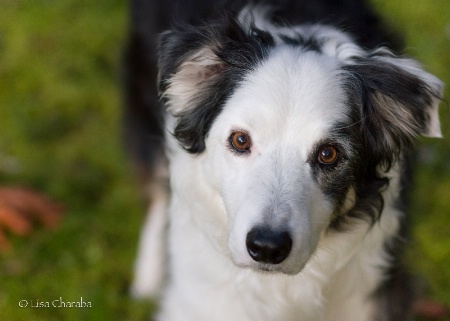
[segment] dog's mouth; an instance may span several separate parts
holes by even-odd
[[[274,264],[261,263],[253,262],[249,264],[245,264],[236,262],[234,262],[235,265],[241,268],[246,269],[250,269],[256,272],[267,273],[272,274],[276,273],[287,274],[293,274],[291,273],[285,272],[282,264],[272,265]]]
[[[288,273],[287,273],[283,270],[282,265],[263,264],[259,264],[261,263],[257,264],[257,268],[259,271],[273,273],[277,273],[290,274]]]
[[[254,261],[238,262],[232,258],[233,263],[238,267],[244,269],[249,269],[255,272],[263,274],[275,274],[294,275],[299,273],[303,268],[300,269],[294,268],[285,262],[278,264],[274,264],[255,262]]]

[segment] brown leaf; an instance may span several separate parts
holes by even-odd
[[[450,316],[450,309],[443,304],[429,299],[422,298],[417,300],[414,306],[414,309],[418,315],[429,320],[443,320]]]
[[[0,188],[0,251],[5,251],[10,248],[10,244],[5,235],[4,231],[9,231],[20,236],[30,235],[33,227],[33,223],[37,222],[49,228],[53,228],[57,226],[61,219],[64,211],[64,207],[43,194],[24,188]]]

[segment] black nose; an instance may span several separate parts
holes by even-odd
[[[246,241],[247,251],[254,261],[275,264],[279,264],[288,257],[292,246],[292,240],[287,232],[275,232],[266,228],[254,228],[247,234]]]

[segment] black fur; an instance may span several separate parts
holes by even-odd
[[[205,138],[214,120],[220,112],[225,101],[246,73],[252,70],[268,53],[268,49],[274,45],[272,35],[253,27],[249,36],[233,18],[225,17],[221,22],[215,25],[209,24],[203,27],[187,28],[164,34],[161,40],[159,54],[160,83],[159,90],[164,92],[174,74],[180,66],[184,62],[193,54],[204,47],[210,47],[219,60],[217,73],[209,82],[207,87],[195,96],[196,107],[176,115],[178,120],[173,134],[187,151],[191,153],[202,153],[205,148]]]
[[[413,306],[416,293],[415,280],[412,274],[405,268],[403,260],[405,246],[410,241],[410,224],[408,215],[403,215],[400,221],[400,226],[399,233],[394,237],[386,242],[385,246],[386,252],[389,256],[390,260],[390,267],[384,271],[385,276],[385,280],[380,286],[374,294],[374,298],[378,301],[380,308],[378,312],[377,320],[387,321],[406,320],[411,319],[412,315],[411,305]],[[412,149],[404,152],[400,161],[402,170],[401,179],[401,191],[396,206],[402,213],[409,213],[410,195],[410,186],[412,186],[413,171],[415,163],[415,153]]]
[[[331,135],[328,140],[322,142],[318,142],[309,155],[308,160],[312,170],[313,176],[329,200],[334,204],[335,212],[335,218],[331,224],[331,228],[338,229],[337,221],[341,218],[340,214],[340,210],[343,205],[350,187],[354,186],[355,182],[355,175],[359,169],[356,168],[357,164],[358,154],[354,152],[358,149],[354,144],[356,140],[347,135],[352,133],[347,130],[343,135],[343,129],[336,131],[336,135]],[[329,165],[321,164],[318,159],[318,155],[319,151],[322,146],[334,146],[338,151],[338,158],[334,163]],[[341,127],[341,124],[337,124],[336,128]]]
[[[430,106],[433,98],[438,97],[439,93],[434,93],[422,79],[392,64],[369,58],[365,59],[361,58],[356,60],[356,64],[345,66],[343,69],[349,72],[350,76],[347,85],[349,94],[353,99],[353,106],[360,110],[361,127],[364,146],[368,146],[372,152],[373,162],[382,165],[387,170],[398,158],[400,151],[410,148],[415,138],[424,133],[429,121],[426,106]],[[409,121],[401,117],[391,118],[383,105],[387,106],[389,110],[396,110],[395,115],[409,114],[414,118]],[[405,127],[410,130],[405,132]]]
[[[438,95],[425,82],[414,75],[390,63],[376,60],[374,54],[369,54],[367,58],[356,58],[355,63],[342,67],[348,76],[343,85],[347,92],[348,103],[351,108],[349,124],[336,124],[336,138],[345,139],[347,144],[353,150],[352,157],[348,157],[344,163],[347,167],[345,179],[327,179],[327,187],[325,191],[335,200],[338,212],[344,196],[351,186],[355,189],[356,201],[354,208],[344,216],[338,214],[330,227],[337,229],[343,229],[348,217],[355,217],[369,219],[373,225],[379,218],[384,206],[382,192],[389,186],[389,179],[382,174],[383,170],[387,172],[399,158],[401,154],[410,155],[416,137],[424,133],[429,121],[426,106],[430,106],[432,99]],[[401,114],[410,114],[413,119],[391,118]],[[392,114],[386,112],[386,108],[398,111]]]

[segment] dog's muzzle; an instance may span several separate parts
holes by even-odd
[[[284,261],[288,257],[292,247],[292,239],[287,231],[276,232],[270,229],[262,227],[255,227],[247,234],[246,241],[247,251],[252,259],[257,262],[273,264],[278,264]]]

